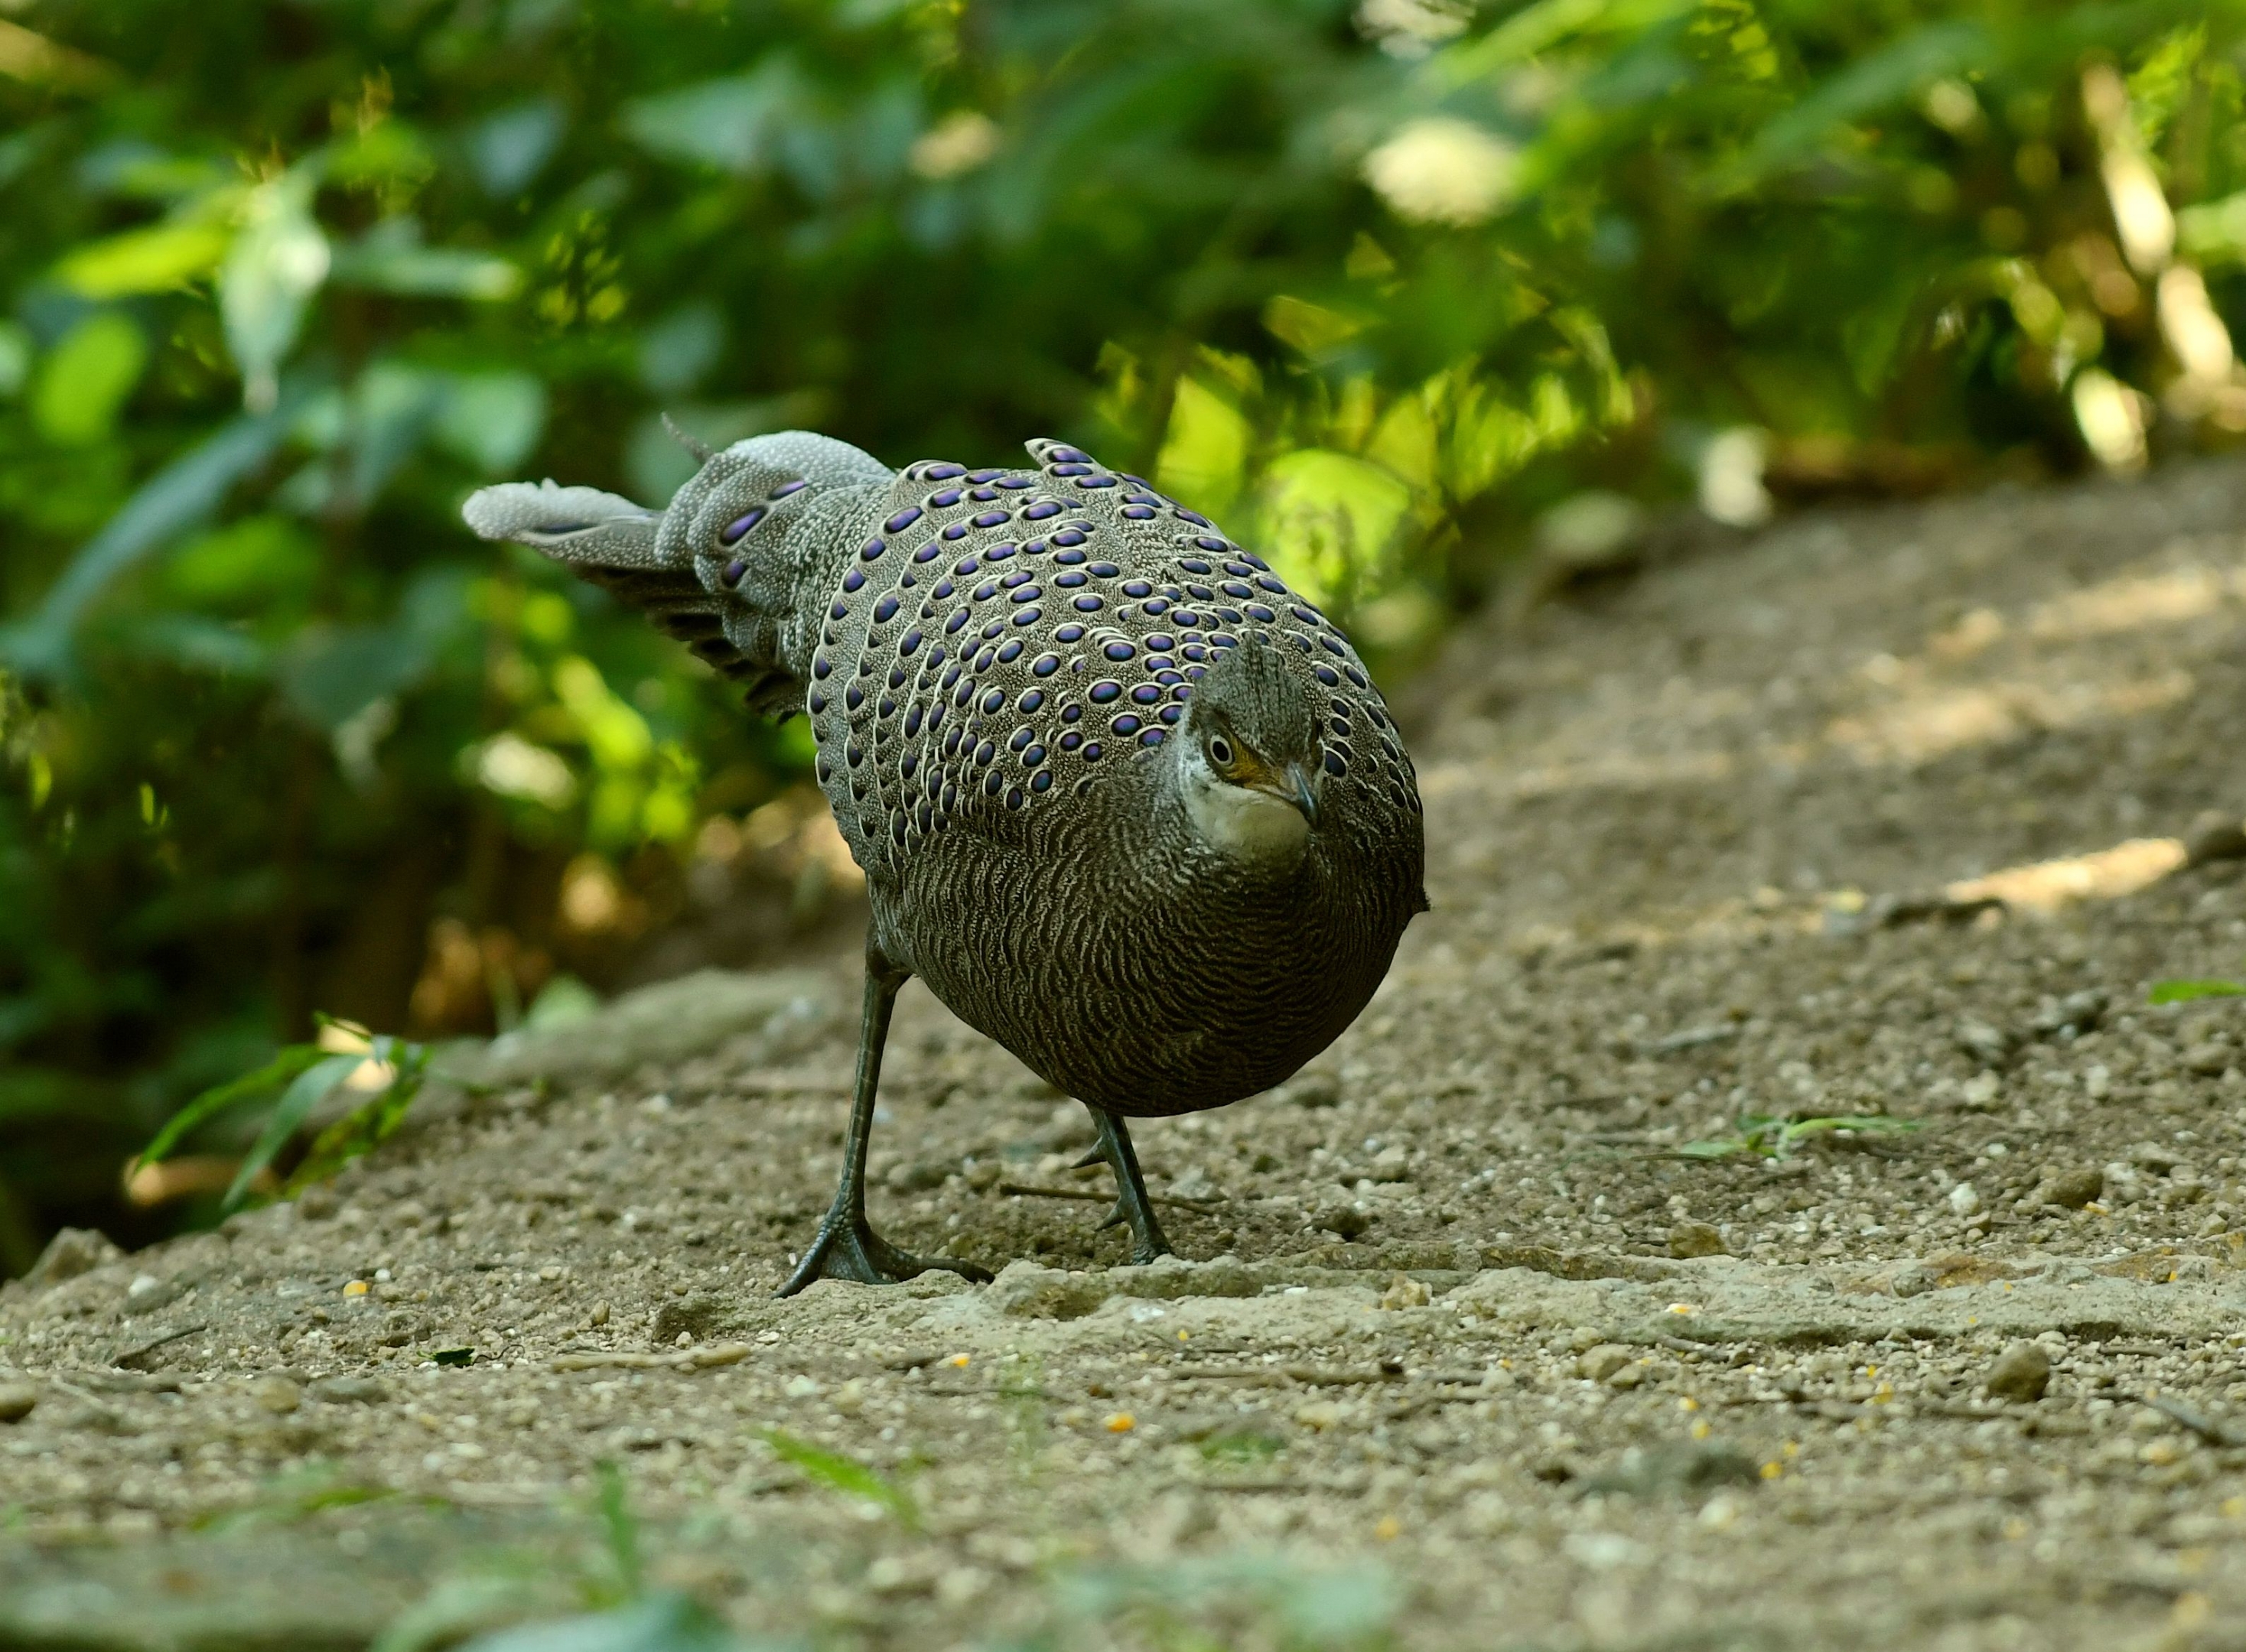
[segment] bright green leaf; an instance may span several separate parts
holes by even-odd
[[[35,425],[50,441],[77,446],[99,441],[110,433],[124,402],[138,384],[147,360],[147,343],[139,327],[122,312],[104,309],[81,320],[48,352],[34,391],[31,411]]]

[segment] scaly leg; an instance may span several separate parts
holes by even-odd
[[[1132,1262],[1141,1265],[1174,1253],[1155,1217],[1128,1132],[1120,1116],[1086,1103],[1099,1134],[1099,1145],[1079,1162],[1079,1168],[1105,1162],[1115,1176],[1118,1197],[1115,1205],[1099,1226],[1101,1230],[1127,1222],[1133,1238]]]
[[[865,1172],[882,1053],[897,993],[909,976],[869,944],[853,1109],[841,1183],[817,1237],[778,1296],[792,1296],[821,1276],[870,1284],[897,1283],[931,1269],[949,1270],[977,1282],[989,1282],[990,1273],[970,1262],[954,1259],[922,1257],[895,1248],[870,1228],[865,1213]]]

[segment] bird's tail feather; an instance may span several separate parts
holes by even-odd
[[[751,710],[783,718],[800,710],[800,690],[792,675],[746,653],[727,636],[725,599],[704,588],[689,554],[666,556],[661,540],[662,513],[594,487],[559,486],[550,481],[502,483],[479,490],[465,502],[462,516],[481,539],[526,543],[647,614],[652,622],[722,673],[742,684]]]

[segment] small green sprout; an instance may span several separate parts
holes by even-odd
[[[1919,1122],[1879,1115],[1819,1116],[1793,1119],[1768,1115],[1742,1114],[1732,1134],[1690,1142],[1675,1150],[1674,1157],[1712,1160],[1749,1155],[1772,1159],[1788,1159],[1796,1146],[1812,1137],[1846,1131],[1855,1134],[1905,1133],[1920,1129]]]
[[[918,1526],[919,1510],[908,1488],[848,1455],[831,1451],[772,1426],[761,1430],[761,1437],[779,1458],[804,1472],[808,1478],[832,1489],[882,1508],[908,1527]]]
[[[335,1052],[314,1042],[285,1046],[263,1067],[200,1093],[167,1122],[140,1155],[138,1163],[160,1163],[194,1131],[224,1111],[278,1093],[256,1140],[242,1161],[221,1202],[229,1214],[242,1206],[254,1185],[299,1131],[314,1109],[371,1061],[388,1070],[388,1079],[317,1135],[280,1191],[284,1199],[332,1176],[349,1162],[382,1144],[399,1127],[424,1082],[431,1052],[427,1047],[322,1016],[319,1022],[366,1043],[362,1050]]]

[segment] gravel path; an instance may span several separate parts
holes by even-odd
[[[2233,1000],[2147,1008],[2151,982],[2245,971],[2246,468],[2212,465],[2118,484],[1800,519],[1757,542],[1463,635],[1419,694],[1433,901],[1372,1009],[1312,1070],[1267,1098],[1138,1131],[1181,1261],[1125,1268],[1075,1109],[912,988],[900,1010],[876,1148],[876,1219],[895,1239],[1005,1270],[979,1291],[943,1275],[886,1292],[825,1282],[791,1303],[769,1299],[829,1191],[854,1034],[850,966],[691,978],[482,1060],[483,1085],[433,1095],[409,1132],[330,1189],[130,1258],[73,1241],[0,1305],[0,1648],[442,1647],[476,1628],[677,1588],[718,1610],[750,1644],[887,1648],[2229,1648],[2246,1644],[2246,1043]]]

